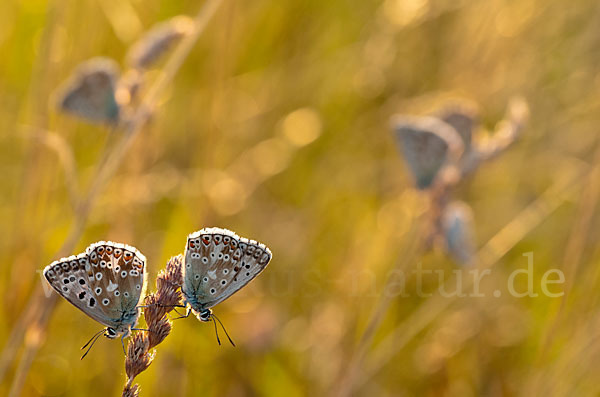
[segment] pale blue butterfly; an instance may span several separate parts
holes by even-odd
[[[97,57],[80,64],[74,74],[64,85],[59,96],[59,104],[60,109],[91,122],[96,123],[116,124],[119,120],[120,114],[120,107],[116,99],[116,89],[119,72],[118,65],[112,59]]]
[[[146,257],[135,248],[128,245],[111,242],[100,241],[89,246],[84,253],[74,256],[63,258],[50,264],[44,269],[43,274],[51,286],[63,297],[87,315],[107,327],[92,338],[83,348],[103,334],[111,340],[121,335],[121,341],[130,334],[138,320],[140,313],[139,303],[145,292],[147,279],[146,274]]]
[[[216,228],[206,228],[189,235],[187,240],[183,270],[183,284],[181,289],[183,294],[184,304],[187,308],[186,318],[192,312],[200,321],[207,322],[212,320],[213,315],[211,308],[229,297],[246,285],[265,269],[272,257],[271,251],[265,245],[255,241],[240,237],[233,232],[226,229]]]
[[[448,165],[456,164],[464,148],[460,135],[451,125],[439,119],[432,117],[395,116],[393,120],[393,125],[404,157],[410,168],[415,179],[415,183],[418,189],[427,189],[432,186],[443,168]]]

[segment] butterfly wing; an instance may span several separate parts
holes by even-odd
[[[450,255],[460,264],[468,266],[474,264],[476,247],[475,242],[475,230],[472,210],[465,202],[456,201],[449,204],[444,210],[442,217],[442,224],[446,243],[446,247]]]
[[[449,125],[438,119],[430,117],[397,117],[394,121],[394,126],[397,138],[400,143],[402,153],[408,164],[415,178],[416,184],[419,189],[426,189],[430,187],[444,165],[456,160],[462,151],[463,146],[457,132]]]
[[[465,101],[449,105],[439,112],[439,118],[454,128],[460,136],[463,142],[466,152],[470,151],[471,147],[473,132],[478,121],[478,110],[476,104]]]
[[[64,88],[59,103],[61,109],[65,111],[93,122],[102,123],[117,123],[119,116],[119,106],[116,100],[115,93],[116,81],[118,77],[118,66],[111,60],[103,58],[95,58],[82,64],[71,79],[67,83]]]
[[[145,290],[145,257],[133,247],[121,244],[109,242],[98,242],[88,247],[85,253],[56,261],[44,268],[44,275],[52,287],[62,296],[83,312],[100,323],[109,327],[118,328],[122,326],[133,326],[137,320],[138,314],[137,306]]]
[[[214,306],[232,295],[247,284],[265,269],[272,257],[271,251],[263,244],[240,237],[236,234],[226,229],[214,228],[207,228],[189,235],[185,251],[185,263],[183,269],[183,292],[193,309],[197,311]]]

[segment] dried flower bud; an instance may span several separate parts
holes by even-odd
[[[146,69],[150,67],[180,39],[189,33],[193,27],[193,20],[186,16],[177,16],[165,22],[160,23],[152,28],[140,39],[131,47],[127,55],[127,63],[135,68],[142,69]]]

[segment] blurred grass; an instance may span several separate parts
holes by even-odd
[[[169,257],[182,251],[186,234],[205,226],[221,226],[267,243],[275,257],[263,276],[216,309],[239,347],[217,347],[212,328],[193,320],[178,320],[149,370],[138,378],[144,396],[177,395],[300,395],[329,393],[354,352],[390,270],[399,262],[412,241],[418,216],[426,210],[394,145],[387,121],[394,112],[421,113],[449,96],[465,96],[481,104],[484,125],[490,129],[502,115],[509,97],[521,93],[531,105],[531,120],[521,141],[502,157],[481,169],[459,194],[473,206],[481,246],[558,181],[575,180],[573,193],[494,265],[490,289],[505,284],[511,270],[526,267],[525,252],[534,251],[536,286],[546,270],[570,265],[564,253],[575,223],[598,137],[600,9],[595,2],[505,1],[392,0],[357,2],[353,1],[225,2],[169,87],[151,124],[141,134],[94,209],[76,252],[95,240],[108,239],[130,243],[147,255],[151,280]],[[0,217],[3,226],[0,230],[0,341],[5,341],[34,289],[42,288],[39,273],[62,244],[74,218],[65,175],[55,154],[30,135],[31,130],[48,130],[64,138],[74,152],[80,193],[89,187],[108,132],[56,112],[51,105],[54,91],[79,62],[100,54],[122,60],[130,44],[154,23],[181,13],[192,15],[199,5],[190,1],[6,1],[0,5],[0,50],[5,56],[0,65]],[[598,220],[594,203],[586,233],[576,235],[582,259],[566,283],[573,286],[566,301],[549,297],[464,299],[447,308],[356,389],[357,395],[521,395],[535,392],[552,395],[590,395],[597,392],[598,348]],[[26,379],[23,395],[118,395],[124,379],[121,344],[102,340],[82,363],[78,348],[100,327],[62,301],[54,314],[44,342]],[[407,278],[407,297],[395,299],[375,336],[375,348],[427,300],[415,296],[415,279]],[[451,271],[454,265],[438,252],[421,257],[424,267]],[[7,394],[14,367],[0,386],[0,394]],[[425,284],[436,289],[436,274]],[[565,308],[559,322],[555,321],[561,303]],[[554,335],[542,346],[552,326]]]

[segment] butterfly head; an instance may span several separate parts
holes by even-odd
[[[121,326],[117,327],[108,327],[105,329],[104,336],[109,339],[114,339],[121,336],[123,338],[128,336],[131,332],[131,328],[128,326]]]
[[[213,320],[211,318],[212,314],[212,310],[208,308],[204,309],[199,312],[196,312],[194,313],[199,320],[203,322],[208,322]]]

